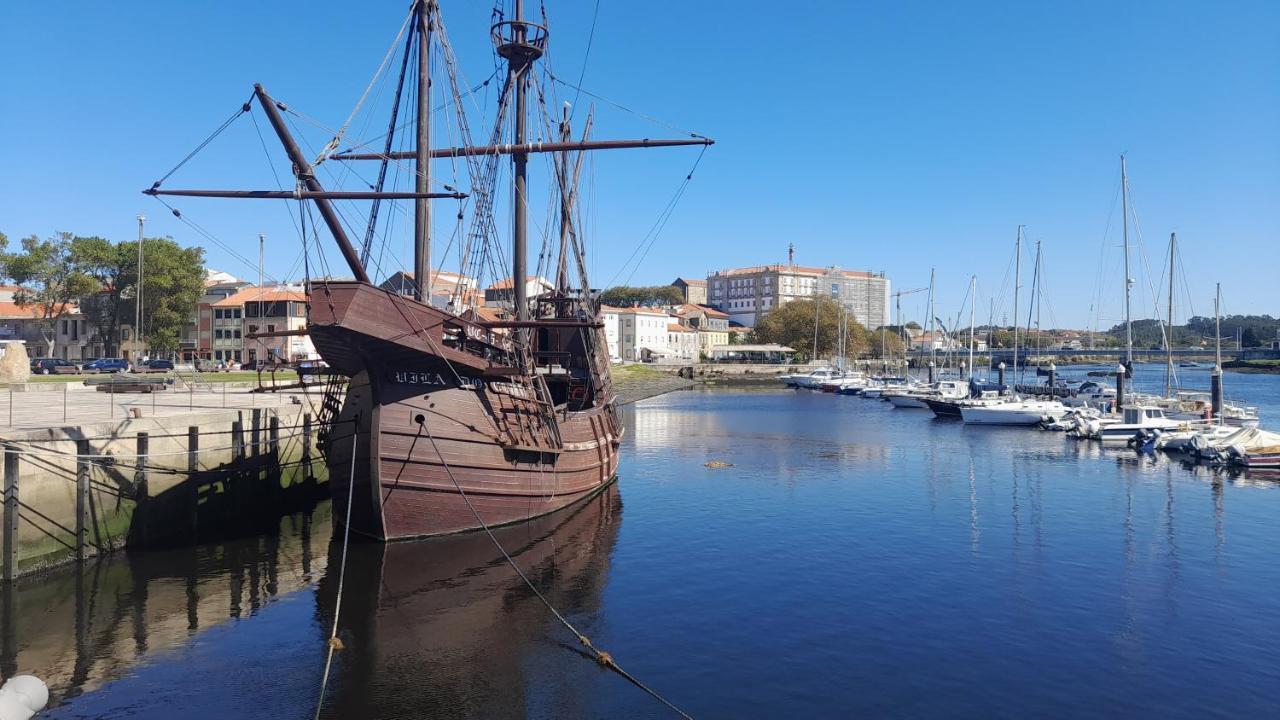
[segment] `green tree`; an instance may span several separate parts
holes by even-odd
[[[134,296],[137,276],[137,242],[114,244],[102,237],[75,237],[72,242],[72,251],[83,269],[98,281],[100,290],[82,299],[81,308],[89,325],[94,329],[104,345],[104,352],[109,357],[119,357],[120,326],[125,319],[132,320]]]
[[[203,292],[206,275],[204,267],[204,249],[199,247],[183,248],[170,237],[145,239],[143,247],[143,329],[146,344],[151,351],[170,352],[179,350],[182,331],[190,321]],[[117,246],[126,257],[136,257],[137,242],[126,242]],[[134,291],[129,294],[136,298],[136,278],[134,278]],[[129,308],[133,307],[131,298]]]
[[[616,286],[603,291],[599,297],[601,303],[618,307],[629,307],[633,306],[652,307],[683,304],[684,297],[679,288],[667,285],[657,286]]]
[[[47,347],[47,355],[52,356],[54,352],[57,322],[69,313],[80,298],[99,289],[97,281],[79,266],[72,250],[73,235],[61,232],[44,240],[33,234],[21,241],[21,252],[8,252],[7,237],[0,246],[0,275],[11,279],[20,287],[13,298],[19,307],[32,309]]]
[[[753,330],[753,337],[760,343],[776,343],[795,348],[798,356],[812,360],[816,324],[818,358],[837,352],[842,314],[846,324],[846,356],[855,357],[866,352],[870,346],[868,333],[862,325],[852,318],[841,312],[840,307],[835,301],[828,298],[798,299],[774,309],[760,319]]]

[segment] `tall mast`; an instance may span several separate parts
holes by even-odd
[[[417,128],[415,155],[415,191],[420,194],[428,194],[430,183],[430,92],[431,88],[430,65],[431,35],[434,23],[435,0],[416,0],[414,30],[418,33]],[[431,293],[430,237],[430,200],[424,196],[415,199],[414,220],[414,284],[416,300],[429,304]]]
[[[1013,351],[1013,370],[1016,384],[1018,364],[1019,346],[1018,323],[1019,299],[1021,286],[1020,275],[1020,268],[1021,244],[1024,226],[1019,224],[1015,244],[1015,282],[1014,305],[1014,317],[1015,321],[1014,328]]]
[[[1130,298],[1133,281],[1130,275],[1129,262],[1128,221],[1128,212],[1127,208],[1128,192],[1127,173],[1125,156],[1122,154],[1120,158],[1121,162],[1123,234],[1123,248],[1125,283],[1125,304],[1126,346],[1126,366],[1131,368],[1133,360],[1132,352],[1133,348],[1133,343],[1131,317],[1131,305]]]
[[[929,289],[928,314],[930,361],[931,365],[935,364],[936,358],[936,349],[935,340],[936,326],[934,318],[934,290],[935,270],[931,267],[931,272]],[[931,369],[930,373],[934,372]]]
[[[1041,323],[1042,297],[1041,280],[1041,240],[1036,240],[1036,251],[1034,277],[1034,295],[1031,301],[1035,304],[1036,312],[1035,320],[1037,333],[1035,342],[1037,367],[1039,367],[1041,347],[1042,332]]]
[[[570,198],[569,179],[569,151],[565,150],[560,153],[558,176],[561,197],[560,210],[560,246],[557,264],[556,285],[557,292],[566,293],[568,289],[567,253],[570,240],[569,233],[571,219],[569,202]],[[560,139],[564,142],[570,141],[570,105],[566,102],[562,109],[562,117],[560,125]]]
[[[975,320],[976,302],[976,275],[971,276],[970,299],[970,325],[969,342],[968,365],[969,379],[973,378]]]
[[[1167,306],[1167,318],[1165,336],[1167,362],[1165,384],[1165,397],[1171,397],[1174,371],[1172,340],[1173,318],[1174,286],[1175,257],[1176,247],[1176,233],[1171,233],[1169,248],[1170,261],[1169,274],[1170,273]]]
[[[517,321],[527,321],[530,317],[527,294],[527,170],[528,152],[526,148],[527,96],[530,69],[534,61],[542,55],[546,40],[546,28],[524,21],[524,0],[514,0],[514,20],[497,23],[494,31],[498,54],[508,60],[509,84],[514,88],[514,129],[512,143],[519,149],[513,153],[513,236],[512,269],[513,297]],[[525,330],[517,330],[518,335],[525,337]]]

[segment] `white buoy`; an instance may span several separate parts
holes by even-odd
[[[28,720],[47,705],[49,697],[47,685],[37,677],[29,675],[19,675],[9,678],[0,688],[0,720]]]

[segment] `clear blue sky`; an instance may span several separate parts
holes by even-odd
[[[649,115],[716,138],[678,208],[631,282],[658,283],[723,267],[781,261],[792,241],[800,263],[887,271],[897,288],[922,287],[933,265],[939,274],[939,314],[955,316],[971,273],[979,274],[983,312],[1005,278],[1017,224],[1044,243],[1046,263],[1045,325],[1087,327],[1099,296],[1103,326],[1121,315],[1117,195],[1118,153],[1128,152],[1132,189],[1154,278],[1136,271],[1135,315],[1149,314],[1169,231],[1179,232],[1187,278],[1178,312],[1210,313],[1213,282],[1222,281],[1227,312],[1280,314],[1275,288],[1280,226],[1280,4],[1272,2],[719,2],[602,2],[583,87]],[[0,10],[0,130],[7,154],[0,189],[0,229],[12,238],[61,230],[126,239],[135,234],[135,214],[146,213],[150,232],[208,247],[209,265],[252,279],[256,270],[197,236],[140,191],[168,169],[248,96],[255,81],[324,124],[338,125],[349,112],[402,21],[408,2],[308,2],[5,3]],[[601,154],[595,170],[592,234],[594,281],[604,284],[623,265],[692,164],[696,150]],[[267,274],[296,276],[297,236],[279,203],[185,201],[178,207],[246,257],[256,258],[256,233],[268,233]],[[166,186],[260,188],[275,186],[251,124],[241,123]],[[444,17],[469,82],[481,81],[493,68],[487,37],[489,3],[444,0]],[[552,66],[567,79],[578,77],[595,2],[546,0],[552,23]],[[669,136],[673,131],[604,105],[597,108],[596,137]],[[923,318],[924,293],[903,300],[910,317]],[[288,168],[268,135],[280,172]]]

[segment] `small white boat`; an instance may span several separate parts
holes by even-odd
[[[1033,400],[1011,399],[999,403],[961,406],[961,414],[965,424],[987,425],[1034,426],[1046,422],[1054,422],[1069,412],[1067,407],[1057,400]]]
[[[968,397],[969,393],[968,382],[959,380],[940,380],[927,387],[890,392],[885,394],[885,398],[897,408],[928,409],[927,400],[956,400]]]
[[[859,389],[867,386],[867,378],[862,372],[854,371],[847,371],[841,374],[836,375],[820,383],[819,388],[824,392],[841,393],[848,389]]]
[[[1161,431],[1155,441],[1155,447],[1167,452],[1186,453],[1192,453],[1198,445],[1213,444],[1235,433],[1239,429],[1225,425],[1213,424],[1193,426],[1189,428]]]
[[[815,389],[823,382],[827,381],[836,374],[836,370],[829,368],[821,368],[810,373],[792,376],[791,375],[786,383],[790,386],[809,389]]]
[[[1149,431],[1164,431],[1182,428],[1186,422],[1166,417],[1162,408],[1152,405],[1141,405],[1133,407],[1124,407],[1122,422],[1102,426],[1099,436],[1104,444],[1126,444],[1136,436]]]

